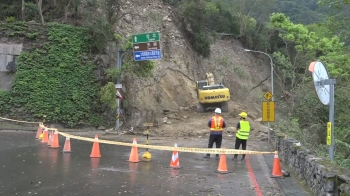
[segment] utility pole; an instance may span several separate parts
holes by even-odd
[[[268,54],[264,52],[260,51],[251,50],[247,49],[244,50],[247,52],[254,52],[263,54],[269,57],[270,59],[270,70],[271,86],[271,92],[272,94],[271,101],[274,102],[274,79],[273,74],[274,76],[274,70],[272,57]],[[270,143],[270,122],[268,122],[268,143]],[[274,108],[273,109],[274,111]]]
[[[329,85],[330,89],[330,96],[329,113],[329,120],[331,127],[331,134],[330,138],[331,140],[331,144],[329,147],[329,153],[330,159],[333,163],[334,159],[335,139],[334,132],[334,95],[335,95],[334,91],[334,87],[336,83],[336,80],[334,79],[328,79],[323,81],[326,83],[324,84]],[[327,133],[327,137],[329,138],[328,133]],[[329,132],[328,130],[326,131]]]
[[[120,47],[118,47],[117,52],[117,64],[116,66],[117,70],[121,70],[122,65],[123,61],[123,58],[125,54],[131,53],[134,51],[132,50],[128,50],[122,51]],[[120,120],[120,99],[118,98],[116,98],[117,103],[116,118],[116,125],[115,130],[118,131],[120,127],[120,123],[119,118]],[[117,77],[115,86],[117,90],[120,89],[122,89],[121,79],[121,75],[118,75]]]

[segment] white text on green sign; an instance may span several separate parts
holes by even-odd
[[[153,42],[160,41],[160,37],[159,32],[153,32],[149,33],[139,34],[132,35],[132,43],[134,44],[138,43]]]

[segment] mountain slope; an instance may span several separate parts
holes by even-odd
[[[263,91],[268,89],[269,82],[265,82],[260,86],[249,93],[251,89],[265,79],[269,74],[269,64],[256,60],[252,54],[246,52],[239,42],[230,37],[221,39],[216,39],[211,46],[211,56],[208,58],[202,58],[192,50],[188,42],[184,37],[182,31],[177,23],[172,10],[169,6],[163,5],[160,0],[150,0],[141,2],[128,2],[123,10],[124,13],[136,13],[139,15],[131,15],[127,14],[124,19],[119,21],[115,31],[126,36],[141,33],[159,31],[161,35],[162,59],[156,62],[156,67],[153,78],[145,79],[140,79],[130,75],[123,75],[123,92],[126,98],[122,103],[124,107],[127,117],[131,119],[127,124],[134,127],[142,126],[143,122],[161,122],[164,115],[162,110],[175,110],[178,114],[181,108],[194,108],[197,103],[195,88],[195,80],[205,79],[205,72],[213,72],[216,83],[222,82],[230,89],[232,96],[232,101],[242,105],[239,109],[246,110],[255,117],[261,116],[260,111]],[[230,112],[238,113],[239,111],[231,111]]]

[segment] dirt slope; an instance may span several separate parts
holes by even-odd
[[[205,79],[205,72],[213,72],[216,83],[222,82],[230,89],[232,100],[230,104],[231,109],[228,115],[238,114],[242,110],[248,112],[253,121],[261,116],[260,112],[263,90],[268,89],[269,82],[265,83],[250,92],[251,89],[265,79],[269,74],[269,64],[257,61],[251,53],[244,52],[244,49],[239,42],[233,39],[216,39],[211,46],[211,54],[210,58],[202,58],[195,53],[183,35],[176,22],[173,11],[169,6],[163,4],[161,0],[146,0],[142,1],[128,1],[123,10],[124,13],[138,13],[134,15],[127,14],[124,19],[120,21],[117,27],[115,28],[116,32],[128,36],[139,33],[159,31],[161,36],[162,59],[156,62],[156,67],[153,78],[146,79],[142,79],[129,75],[123,75],[123,87],[122,91],[126,98],[123,102],[124,110],[128,121],[121,127],[125,130],[131,127],[142,130],[143,123],[148,122],[161,123],[159,128],[161,132],[171,132],[171,130],[180,130],[186,132],[194,126],[198,132],[206,126],[199,126],[209,118],[210,114],[197,114],[193,111],[188,111],[197,105],[197,101],[195,89],[195,80]],[[180,123],[190,123],[184,127],[176,127]],[[164,114],[162,110],[168,110],[173,111],[169,114]],[[164,116],[170,119],[167,123],[163,123]],[[173,120],[174,117],[182,120]]]

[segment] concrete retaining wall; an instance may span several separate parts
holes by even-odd
[[[13,73],[10,73],[6,68],[9,62],[13,61],[17,63],[17,61],[16,57],[20,55],[21,52],[23,47],[23,44],[4,43],[0,43],[0,90],[11,90],[12,86],[13,77]]]
[[[300,179],[305,181],[306,185],[308,185],[314,194],[318,196],[337,196],[350,195],[350,172],[333,164],[327,159],[317,157],[313,155],[304,147],[299,145],[300,143],[296,140],[291,138],[287,138],[284,134],[278,131],[271,131],[271,143],[279,153],[280,162],[289,167],[285,169],[290,171],[300,178]]]

